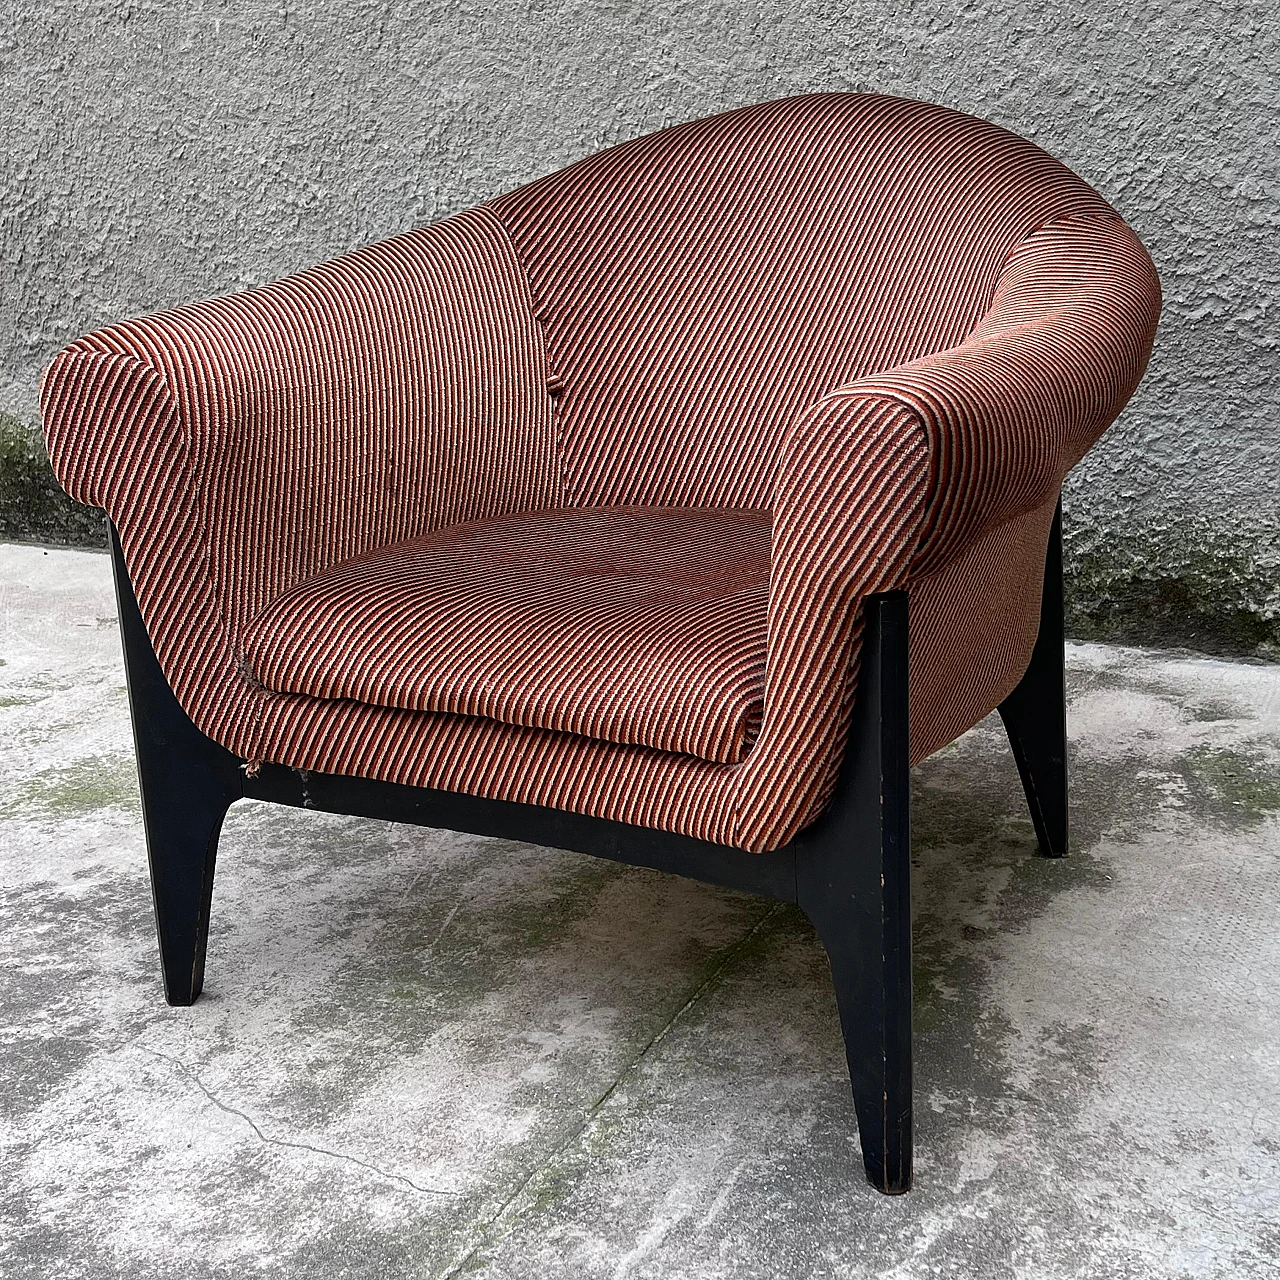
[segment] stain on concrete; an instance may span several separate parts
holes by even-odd
[[[1194,747],[1182,757],[1183,775],[1194,794],[1191,802],[1199,814],[1231,827],[1256,826],[1280,810],[1280,754],[1274,747],[1269,756],[1247,740],[1238,747],[1224,747],[1205,744]]]
[[[0,806],[0,816],[45,814],[52,818],[70,818],[90,815],[108,808],[140,810],[136,765],[131,754],[110,757],[96,757],[75,761],[66,765],[42,770],[28,779],[17,797]],[[16,700],[12,705],[28,705],[27,700]]]
[[[1204,722],[1254,719],[1252,711],[1246,708],[1210,698],[1202,702],[1189,704],[1183,707],[1183,714],[1194,720]]]
[[[96,998],[103,978],[134,982],[149,979],[154,964],[153,935],[149,927],[149,896],[145,883],[114,884],[98,866],[73,885],[44,881],[0,888],[0,920],[6,921],[5,964],[0,967],[0,1046],[18,1036],[26,1046],[22,1053],[0,1051],[0,1113],[8,1122],[39,1107],[95,1055],[104,1031]],[[123,934],[132,940],[131,956],[108,958],[95,952],[103,941]],[[22,840],[22,827],[5,823],[6,836]]]

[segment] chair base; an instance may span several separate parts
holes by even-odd
[[[537,806],[351,777],[306,772],[269,764],[249,778],[234,755],[201,733],[183,711],[163,675],[141,618],[115,530],[110,531],[166,1001],[189,1006],[201,993],[218,834],[229,806],[242,798],[535,842],[692,877],[801,906],[814,925],[830,960],[868,1180],[883,1194],[905,1193],[912,1185],[911,950],[907,595],[898,591],[868,598],[858,694],[843,767],[829,809],[789,846],[760,855],[651,829]],[[1048,559],[1058,556],[1056,578],[1047,572],[1041,634],[1027,676],[1002,707],[1043,849],[1052,853],[1066,850],[1065,772],[1061,708],[1062,668],[1060,532],[1056,521]]]

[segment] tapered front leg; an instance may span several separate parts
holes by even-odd
[[[1068,851],[1068,794],[1066,744],[1065,660],[1061,507],[1060,501],[1051,529],[1046,560],[1039,631],[1027,672],[999,708],[1018,766],[1041,853],[1051,857],[1065,856]]]
[[[912,1186],[912,1002],[907,631],[907,595],[899,591],[867,599],[864,639],[856,702],[845,763],[830,809],[797,843],[797,896],[825,946],[832,971],[868,1179],[887,1195],[905,1192]]]
[[[226,811],[243,793],[237,758],[201,733],[178,704],[158,663],[138,608],[114,527],[110,535],[157,930],[167,1002],[172,1005],[192,1005],[202,989],[217,840]]]

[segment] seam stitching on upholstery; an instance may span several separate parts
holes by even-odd
[[[542,358],[543,390],[549,402],[558,484],[558,501],[561,506],[569,506],[569,488],[559,398],[550,394],[551,370],[547,346],[546,324],[542,314],[542,301],[535,295],[527,266],[510,228],[489,202],[476,207],[476,211],[485,214],[492,222],[508,248],[517,266],[525,300],[536,329]],[[556,377],[563,376],[557,371]]]

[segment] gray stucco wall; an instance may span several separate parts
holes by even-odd
[[[1035,140],[1080,172],[1125,214],[1153,254],[1165,284],[1166,309],[1152,369],[1130,409],[1070,482],[1068,520],[1078,629],[1153,635],[1162,618],[1175,639],[1219,631],[1245,645],[1280,638],[1280,476],[1275,299],[1280,298],[1280,168],[1276,135],[1280,25],[1269,3],[1084,4],[795,0],[479,4],[461,0],[329,4],[36,0],[7,4],[0,19],[0,124],[5,142],[0,190],[0,409],[33,421],[38,369],[70,337],[117,318],[256,284],[493,195],[589,152],[654,128],[761,99],[820,89],[872,89],[932,100],[983,115]]]

